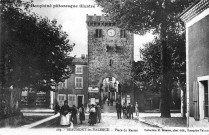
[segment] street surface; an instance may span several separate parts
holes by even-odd
[[[98,123],[93,126],[89,126],[87,119],[83,124],[78,124],[73,127],[83,127],[87,128],[94,127],[100,127],[117,128],[122,128],[120,127],[127,128],[137,128],[150,127],[150,126],[139,121],[136,117],[136,115],[134,119],[117,119],[117,114],[115,113],[102,113],[102,119],[100,123]]]

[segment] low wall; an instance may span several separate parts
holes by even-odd
[[[23,119],[23,114],[21,113],[13,113],[15,114],[11,114],[6,116],[2,118],[0,118],[0,127],[17,127],[22,123]]]
[[[34,128],[43,128],[48,127],[55,124],[59,122],[60,116],[59,112],[58,114],[54,115],[44,119],[38,121],[31,124],[22,126],[21,128],[25,128],[29,129]]]

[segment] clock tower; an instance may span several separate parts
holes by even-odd
[[[104,15],[100,16],[94,15],[93,16],[87,15],[87,21],[86,21],[88,32],[88,51],[89,77],[88,75],[89,81],[89,88],[92,89],[94,88],[98,90],[100,94],[98,99],[103,99],[105,95],[111,98],[115,99],[120,99],[128,94],[130,97],[131,87],[129,92],[127,89],[125,94],[124,92],[123,87],[131,78],[131,73],[133,58],[133,51],[134,47],[133,34],[126,30],[117,27],[115,22],[111,21],[109,17]],[[107,95],[103,94],[106,92]],[[111,82],[113,84],[111,87]],[[92,95],[95,96],[97,95]]]

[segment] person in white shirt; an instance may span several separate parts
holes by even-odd
[[[92,125],[96,124],[97,120],[97,116],[95,106],[94,108],[94,104],[92,104],[90,110],[89,118],[89,122],[87,122],[91,125]]]

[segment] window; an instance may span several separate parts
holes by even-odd
[[[68,104],[71,108],[73,105],[76,105],[76,95],[72,94],[68,94]]]
[[[126,38],[126,35],[125,30],[120,30],[120,38]]]
[[[67,79],[62,83],[62,87],[66,89],[67,89]]]
[[[75,77],[75,89],[83,89],[83,77]]]
[[[208,119],[209,122],[209,103],[208,105],[209,99],[208,101],[209,97],[207,96],[209,96],[208,92],[209,90],[208,86],[209,76],[200,76],[202,77],[197,77],[197,80],[199,81],[195,81],[193,84],[193,103],[194,107],[193,105],[194,111],[194,119],[197,120]]]
[[[58,94],[58,102],[60,106],[64,105],[64,101],[66,100],[66,95],[64,94]]]
[[[96,38],[101,38],[102,36],[102,29],[96,29],[95,33],[96,32],[95,34]]]
[[[112,66],[113,65],[113,61],[114,60],[110,59],[109,64],[109,66]]]
[[[83,67],[82,66],[78,66],[77,64],[75,72],[77,74],[83,74]]]

